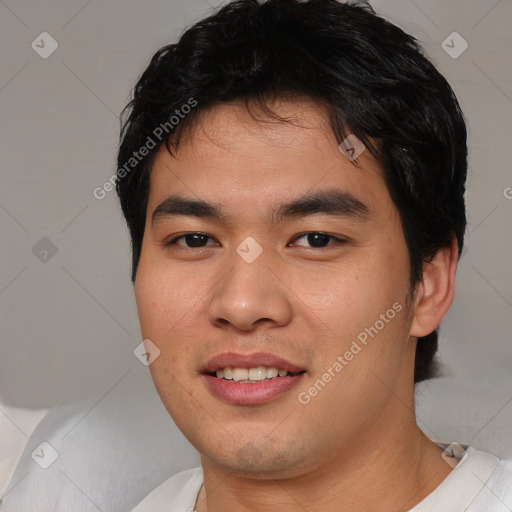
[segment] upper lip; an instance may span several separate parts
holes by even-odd
[[[244,368],[248,369],[263,366],[269,368],[274,368],[286,370],[290,373],[299,373],[306,370],[294,364],[281,357],[268,353],[260,352],[246,355],[230,352],[217,355],[210,360],[203,369],[203,373],[212,373],[228,367],[233,368]]]

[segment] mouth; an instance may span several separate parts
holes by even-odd
[[[202,371],[202,376],[210,392],[217,398],[230,404],[243,405],[255,405],[267,403],[298,385],[307,371],[300,367],[282,358],[269,354],[260,353],[249,355],[226,353],[213,358]]]

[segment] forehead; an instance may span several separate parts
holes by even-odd
[[[276,99],[265,104],[269,111],[264,111],[262,107],[254,101],[223,103],[200,112],[197,122],[189,125],[190,129],[184,131],[185,138],[188,142],[201,148],[205,139],[213,143],[221,143],[226,149],[239,147],[241,142],[246,141],[252,145],[263,144],[281,145],[285,146],[296,144],[299,140],[304,141],[309,135],[312,141],[322,135],[332,143],[333,136],[328,120],[328,111],[322,104],[306,99],[289,100],[281,99]]]
[[[178,148],[172,156],[163,145],[157,154],[152,168],[148,211],[171,194],[180,194],[189,198],[198,198],[239,208],[242,203],[247,207],[258,208],[306,193],[335,188],[349,192],[370,205],[389,202],[389,196],[380,167],[368,150],[364,150],[355,164],[342,152],[329,123],[328,111],[322,105],[306,100],[302,101],[280,101],[272,104],[272,110],[284,120],[270,118],[257,109],[248,109],[242,104],[222,104],[202,113],[201,117],[184,131]]]

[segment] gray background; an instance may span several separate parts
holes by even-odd
[[[122,415],[132,406],[129,429],[151,419],[139,441],[147,446],[147,458],[164,442],[168,456],[177,455],[164,471],[195,466],[197,459],[166,414],[154,392],[146,369],[132,354],[141,339],[130,277],[129,237],[114,191],[99,201],[91,193],[114,173],[120,112],[129,98],[130,90],[157,48],[175,40],[183,28],[200,19],[220,2],[201,0],[109,0],[56,0],[48,2],[0,0],[0,109],[1,113],[0,268],[0,322],[1,326],[0,401],[14,406],[51,408],[62,402],[82,403],[89,422],[99,417],[101,408],[125,407]],[[420,39],[428,54],[455,89],[468,121],[470,158],[467,192],[468,219],[467,244],[458,271],[456,300],[442,325],[440,357],[444,376],[417,387],[417,415],[420,426],[435,439],[462,441],[503,456],[512,456],[512,354],[512,285],[511,262],[512,178],[510,164],[512,113],[512,1],[499,0],[376,0],[371,3],[378,12]],[[46,30],[60,45],[52,55],[43,60],[30,46]],[[469,43],[466,51],[454,59],[441,44],[455,30]],[[33,253],[48,247],[47,237],[58,251],[44,262]],[[445,43],[459,50],[460,42],[452,37]]]

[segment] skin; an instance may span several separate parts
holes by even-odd
[[[158,153],[152,169],[145,233],[135,286],[137,304],[143,338],[150,339],[162,352],[150,367],[158,393],[174,421],[200,454],[205,480],[196,504],[198,512],[261,511],[357,511],[407,511],[436,488],[452,469],[441,459],[441,450],[420,431],[415,422],[413,368],[417,338],[435,330],[452,302],[457,255],[456,242],[440,251],[424,268],[424,275],[411,298],[409,256],[398,212],[388,193],[379,165],[367,150],[358,157],[358,168],[342,154],[327,122],[327,114],[319,105],[306,100],[290,102],[274,101],[273,110],[284,116],[295,116],[293,124],[252,117],[242,104],[224,104],[205,112],[199,125],[187,132],[174,158],[163,148]],[[221,400],[207,390],[199,371],[213,356],[226,352],[252,353],[261,351],[276,354],[306,370],[299,386],[262,405],[232,405]],[[303,195],[334,189],[350,192],[369,208],[366,220],[319,214],[275,222],[270,213],[274,207]],[[299,393],[308,390],[366,328],[371,326],[397,302],[403,308],[306,406],[298,400]],[[170,194],[212,202],[222,207],[223,221],[180,215],[165,217],[151,224],[151,213]],[[253,237],[264,251],[253,263],[246,263],[235,250],[246,237]],[[203,247],[188,247],[184,237],[165,247],[165,243],[191,231],[208,234]],[[327,233],[346,242],[328,238],[324,246],[312,247],[304,233]]]

